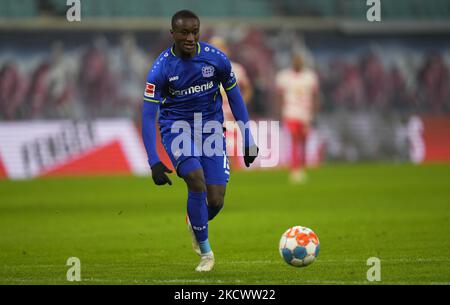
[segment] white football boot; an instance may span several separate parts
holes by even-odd
[[[186,223],[188,227],[188,230],[191,235],[192,243],[193,250],[195,251],[197,255],[201,256],[201,252],[198,241],[197,240],[191,225],[188,215],[186,215]]]
[[[211,250],[210,252],[203,254],[201,254],[200,262],[198,266],[197,266],[195,270],[198,272],[207,272],[212,270],[214,266],[215,261],[213,252]]]

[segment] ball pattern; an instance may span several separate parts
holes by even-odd
[[[304,267],[310,265],[317,258],[320,248],[320,243],[318,238],[314,231],[308,228],[300,226],[295,226],[285,231],[281,237],[279,245],[279,251],[281,256],[285,262],[293,266],[300,267]]]

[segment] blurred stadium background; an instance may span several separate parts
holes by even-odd
[[[276,103],[274,79],[277,71],[288,66],[292,51],[301,51],[308,63],[319,74],[321,103],[319,115],[308,143],[308,160],[311,165],[333,161],[446,162],[450,159],[450,0],[381,0],[381,22],[366,21],[366,0],[231,0],[224,4],[222,0],[174,1],[134,0],[81,0],[81,22],[68,22],[65,15],[69,7],[64,0],[0,0],[0,178],[20,179],[40,176],[100,173],[126,173],[145,174],[149,172],[144,149],[140,139],[140,108],[146,73],[156,56],[172,42],[169,33],[170,16],[179,9],[188,8],[197,13],[202,21],[202,41],[218,34],[225,37],[230,45],[231,57],[247,69],[254,93],[248,107],[252,118],[257,120],[280,119],[280,106]],[[281,167],[288,161],[289,154],[282,154]]]

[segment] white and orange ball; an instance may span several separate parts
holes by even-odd
[[[318,237],[311,229],[300,226],[294,226],[282,234],[279,245],[279,250],[280,254],[286,263],[296,267],[304,267],[313,263],[318,255],[320,249],[320,245]]]

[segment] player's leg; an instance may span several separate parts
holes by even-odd
[[[162,142],[168,155],[176,169],[177,173],[186,183],[188,189],[187,208],[187,217],[186,219],[192,239],[193,247],[196,253],[200,255],[209,253],[212,254],[208,239],[208,213],[206,205],[206,186],[202,166],[198,158],[193,152],[195,145],[190,134],[182,134],[164,133],[162,136]],[[176,138],[178,141],[180,136],[185,137],[183,141],[179,143],[176,147],[172,147],[172,143]],[[190,148],[186,151],[179,145],[190,144]]]
[[[213,156],[202,156],[200,159],[204,172],[207,189],[207,196],[208,218],[210,221],[218,214],[223,207],[226,188],[230,174],[230,168],[229,159],[226,152],[227,147],[226,139],[222,138],[220,142],[222,146],[217,148]]]
[[[300,122],[299,127],[299,151],[300,149],[299,158],[299,166],[300,170],[304,172],[304,170],[306,166],[306,142],[307,138],[308,128],[303,122]]]
[[[307,177],[305,169],[306,167],[306,150],[307,130],[307,126],[302,122],[298,122],[297,138],[298,156],[298,164],[297,169],[293,172],[292,181],[297,184],[307,182]]]
[[[207,199],[208,219],[209,221],[213,219],[220,211],[223,207],[224,203],[224,199],[226,190],[226,185],[217,185],[207,184]]]
[[[208,220],[212,220],[219,212],[223,207],[226,185],[229,178],[229,164],[226,152],[225,138],[223,138],[223,146],[220,148],[221,152],[211,156],[201,156],[200,158],[207,190],[207,198],[206,207]],[[200,262],[196,269],[198,271],[211,271],[214,265],[215,259],[212,251],[207,254],[202,254]]]
[[[291,156],[290,169],[291,171],[296,170],[299,166],[299,151],[298,146],[299,142],[298,127],[297,121],[293,120],[287,120],[286,122],[286,126],[288,130],[290,139],[291,149]]]
[[[212,220],[219,212],[223,208],[226,185],[206,185],[207,189],[207,201],[208,221]],[[201,254],[201,259],[199,264],[195,270],[200,272],[204,271],[208,271],[212,270],[215,262],[214,253],[211,251]],[[203,244],[200,242],[200,246]],[[201,246],[202,252],[204,252]],[[209,246],[209,241],[207,245]]]
[[[208,238],[208,212],[206,202],[207,190],[205,182],[203,170],[199,161],[197,158],[189,158],[180,164],[178,170],[179,175],[184,179],[188,188],[188,200],[187,204],[188,220],[188,225],[193,235],[193,239],[197,241],[201,259],[199,264],[195,270],[199,272],[208,271],[212,270],[214,263],[214,255],[211,249]]]
[[[193,157],[186,160],[179,165],[177,169],[179,176],[183,178],[186,183],[188,190],[187,212],[188,216],[188,222],[192,229],[199,246],[200,252],[202,254],[207,253],[211,251],[208,240],[208,212],[206,203],[207,191],[203,170],[199,160]]]
[[[286,125],[288,129],[291,142],[291,151],[290,174],[290,179],[292,183],[297,183],[299,179],[300,171],[300,145],[299,122],[296,120],[287,120]]]
[[[306,174],[304,170],[305,165],[306,147],[306,132],[305,125],[301,121],[297,120],[288,120],[288,128],[290,132],[291,140],[291,172],[290,177],[291,183],[297,184],[306,182]]]

